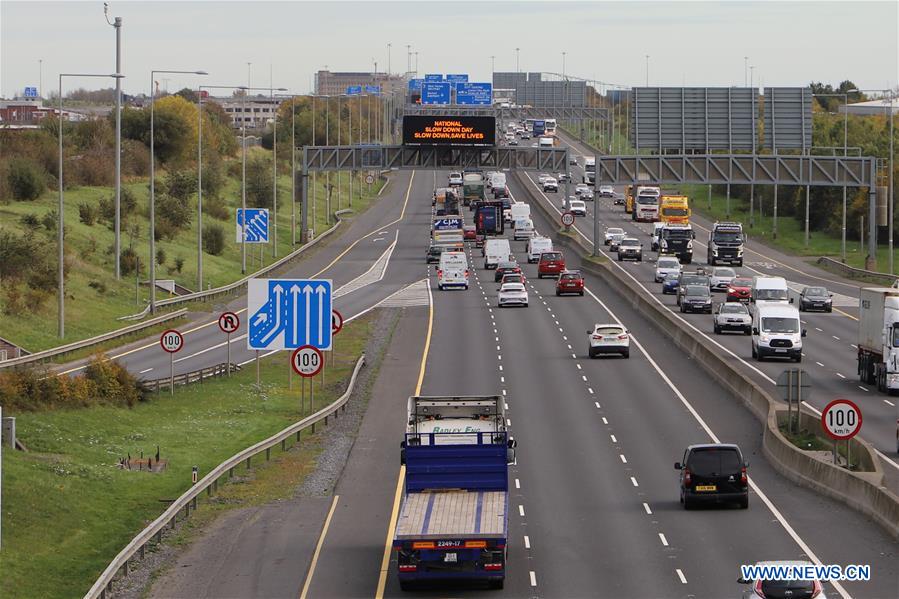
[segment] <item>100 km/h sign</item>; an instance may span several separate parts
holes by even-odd
[[[822,412],[821,419],[822,425],[826,434],[835,440],[847,440],[852,438],[860,431],[862,424],[862,413],[856,404],[847,399],[838,399],[829,403]]]
[[[571,227],[575,221],[575,217],[573,213],[569,212],[564,212],[561,216],[561,222],[563,226],[567,227]]]
[[[182,349],[184,342],[182,334],[176,330],[165,330],[160,337],[160,344],[164,351],[171,353],[175,353]]]
[[[291,363],[293,368],[296,373],[305,378],[313,377],[321,371],[324,362],[322,352],[313,346],[309,345],[305,345],[296,349],[292,355]]]

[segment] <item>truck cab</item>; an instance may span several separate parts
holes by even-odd
[[[674,224],[689,224],[689,219],[691,215],[689,204],[688,196],[678,195],[662,195],[660,206],[660,220],[665,223]]]
[[[739,266],[743,266],[744,240],[742,224],[737,222],[715,222],[710,230],[707,248],[707,263],[713,267],[719,263],[726,263]]]
[[[665,224],[660,230],[658,236],[658,249],[659,255],[671,255],[675,256],[684,264],[691,264],[693,256],[693,241],[695,234],[689,224]]]
[[[654,222],[659,220],[660,198],[661,193],[659,187],[645,186],[641,186],[637,188],[634,209],[632,214],[633,220],[640,222]]]

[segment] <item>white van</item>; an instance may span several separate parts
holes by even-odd
[[[539,263],[540,255],[545,252],[553,252],[553,246],[551,238],[534,236],[529,239],[527,245],[528,263]]]
[[[485,240],[484,254],[485,256],[484,269],[495,269],[499,261],[509,260],[512,253],[510,246],[509,240],[504,238],[495,238]]]
[[[806,331],[802,329],[798,309],[794,306],[785,303],[769,302],[757,303],[753,312],[752,327],[752,357],[760,361],[767,357],[780,357],[789,358],[798,363],[802,361],[802,338],[806,335]]]
[[[518,220],[522,218],[526,218],[530,216],[530,208],[529,204],[522,202],[515,202],[510,206],[511,218],[513,225]]]
[[[524,240],[529,239],[536,233],[532,219],[528,217],[524,217],[513,221],[514,227],[513,240]]]
[[[786,280],[782,277],[755,276],[753,282],[750,301],[755,304],[766,303],[792,303],[792,299],[789,296],[789,289]]]
[[[550,148],[554,147],[554,141],[553,137],[539,137],[539,147],[544,148]]]
[[[502,172],[492,172],[488,180],[488,185],[491,189],[494,188],[502,188],[506,186],[506,174]]]
[[[467,290],[469,287],[469,271],[466,253],[463,251],[445,251],[441,253],[437,274],[438,289],[442,290],[448,287],[462,287]]]

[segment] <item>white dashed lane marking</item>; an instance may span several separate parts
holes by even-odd
[[[652,512],[649,505],[648,504],[644,502],[643,505],[645,512],[646,510],[647,515],[652,515]]]
[[[683,584],[687,584],[687,580],[683,573],[681,569],[676,569],[676,573],[679,578],[681,583]]]

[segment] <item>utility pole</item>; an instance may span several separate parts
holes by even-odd
[[[748,57],[744,55],[744,87],[748,86]]]
[[[121,251],[121,118],[121,100],[122,96],[121,85],[121,78],[116,78],[115,109],[116,116],[115,121],[116,132],[115,139],[115,192],[114,207],[115,211],[114,222],[114,267],[116,281],[121,279],[121,267],[120,263]],[[122,56],[121,47],[121,37],[122,17],[115,17],[113,23],[108,20],[108,4],[104,2],[104,15],[108,24],[115,28],[116,40],[116,63],[115,72],[121,74],[121,60]]]
[[[516,73],[520,73],[520,49],[521,48],[517,47],[515,48],[516,54]]]

